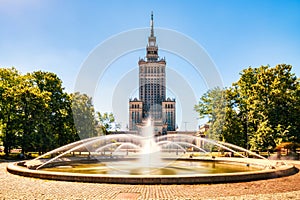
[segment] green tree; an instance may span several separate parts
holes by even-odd
[[[75,93],[70,95],[70,98],[72,103],[72,107],[73,117],[75,124],[77,132],[81,139],[97,136],[96,125],[95,112],[94,107],[92,102],[92,98],[87,96],[86,94]]]
[[[297,130],[299,127],[299,102],[297,99],[297,88],[299,84],[295,75],[291,72],[292,66],[283,64],[272,68],[268,66],[262,66],[258,68],[249,68],[242,71],[240,80],[236,83],[233,84],[238,94],[237,99],[239,112],[241,116],[246,116],[244,121],[247,125],[247,131],[249,138],[249,143],[252,150],[265,150],[271,147],[273,148],[277,145],[284,141],[290,141],[295,142],[299,140]]]
[[[207,133],[209,138],[216,140],[220,140],[222,137],[222,130],[225,122],[226,100],[225,95],[225,91],[220,89],[221,88],[216,88],[212,90],[210,90],[202,96],[198,104],[194,106],[195,111],[199,113],[199,118],[209,117],[208,118],[210,124],[210,128]]]
[[[65,92],[62,86],[62,81],[58,78],[56,74],[48,72],[37,71],[31,74],[31,80],[40,90],[40,91],[49,93],[49,101],[47,106],[42,110],[43,114],[40,119],[39,124],[37,128],[37,133],[35,136],[35,145],[36,149],[40,152],[45,152],[49,150],[66,144],[78,140],[78,139],[74,125],[72,114],[70,96]]]
[[[229,88],[220,93],[219,89],[209,91],[201,97],[199,104],[195,106],[195,110],[198,112],[200,117],[207,117],[212,124],[211,133],[213,132],[223,140],[253,150],[267,150],[276,146],[283,142],[288,142],[299,143],[300,138],[298,132],[300,128],[300,99],[299,80],[291,71],[293,66],[282,64],[272,68],[269,66],[262,66],[258,68],[247,68],[242,71],[240,79]],[[220,96],[223,96],[224,91],[226,94],[225,101],[220,102]],[[225,112],[225,122],[221,124],[223,117]],[[216,95],[219,93],[222,95]]]
[[[30,150],[34,150],[34,135],[38,134],[37,132],[37,128],[43,121],[44,115],[45,115],[44,111],[48,108],[49,104],[50,96],[49,98],[50,93],[46,91],[41,91],[37,85],[33,83],[31,74],[26,74],[28,75],[20,76],[21,82],[17,86],[12,88],[14,92],[15,97],[14,101],[17,107],[16,113],[16,118],[18,121],[18,140],[24,154]]]
[[[111,130],[113,127],[113,125],[115,121],[114,115],[112,113],[108,113],[106,112],[102,114],[99,112],[97,112],[97,119],[99,127],[100,135],[105,135],[109,134]]]
[[[23,153],[30,151],[35,151],[44,152],[54,148],[79,139],[74,124],[71,106],[71,99],[69,95],[63,91],[61,80],[53,73],[39,71],[23,75],[19,74],[17,70],[13,68],[0,68],[0,107],[1,139],[5,148],[6,156],[9,153],[11,148],[22,148]]]
[[[246,120],[246,116],[243,115],[243,113],[239,112],[237,103],[236,98],[237,100],[237,93],[235,89],[233,88],[230,88],[226,89],[226,116],[225,121],[222,132],[222,137],[223,141],[238,145],[242,147],[247,148],[247,134],[243,134],[247,128],[247,124],[242,123]]]
[[[16,114],[17,107],[15,101],[15,94],[13,88],[15,88],[20,82],[20,75],[18,71],[14,68],[0,68],[0,120],[2,125],[1,128],[1,138],[3,142],[4,150],[6,157],[12,148],[17,146],[16,139],[16,135],[18,131],[17,126],[16,117],[15,112]]]

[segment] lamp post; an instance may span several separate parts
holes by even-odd
[[[187,131],[187,123],[190,123],[188,122],[184,122],[185,126],[185,131]]]

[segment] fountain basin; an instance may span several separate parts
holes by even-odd
[[[265,158],[248,150],[229,143],[221,142],[199,137],[179,134],[154,137],[152,134],[151,127],[146,126],[142,135],[122,134],[115,134],[84,139],[55,149],[32,160],[20,162],[8,165],[7,170],[12,173],[24,176],[45,179],[65,181],[71,181],[101,183],[134,184],[190,184],[211,183],[234,182],[247,181],[273,178],[291,175],[298,172],[298,169],[293,166],[280,162],[276,164]],[[93,164],[98,163],[98,166],[93,166],[96,170],[95,174],[83,168],[82,172],[71,169],[76,162],[78,162],[84,165],[88,163]],[[214,149],[221,153],[229,152],[236,157],[216,157],[209,153],[209,149]],[[214,169],[203,170],[198,168],[205,166],[200,162],[210,163]],[[220,163],[227,164],[224,168],[216,172],[215,169]],[[243,166],[243,170],[227,171],[235,166]],[[184,166],[172,165],[175,162],[183,162]],[[250,158],[246,157],[247,154],[256,158]],[[196,165],[188,166],[192,162]],[[158,173],[152,173],[152,171],[158,171]]]
[[[81,173],[61,172],[29,169],[23,166],[20,166],[20,163],[13,163],[8,165],[7,170],[11,173],[23,176],[30,177],[53,180],[64,181],[90,182],[93,183],[106,183],[129,184],[190,184],[213,183],[218,183],[237,182],[258,180],[265,179],[275,178],[292,175],[298,172],[298,169],[291,165],[279,165],[274,169],[261,167],[266,165],[259,159],[247,159],[247,162],[243,161],[246,159],[232,158],[217,158],[210,161],[206,159],[184,159],[180,161],[185,160],[199,162],[197,161],[214,162],[223,162],[235,164],[256,166],[257,170],[255,171],[251,171],[228,173],[200,174],[187,174],[165,175],[153,175],[149,174],[145,175],[131,175],[109,174],[91,174]]]

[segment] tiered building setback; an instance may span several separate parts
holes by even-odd
[[[158,47],[154,33],[153,13],[151,14],[150,29],[150,35],[148,38],[148,43],[146,49],[146,57],[138,61],[139,69],[139,99],[135,98],[129,101],[129,130],[132,131],[138,130],[138,126],[143,126],[149,118],[151,120],[154,127],[155,134],[167,134],[167,131],[174,131],[176,124],[176,104],[175,99],[166,98],[166,62],[165,58],[160,58],[158,55]]]

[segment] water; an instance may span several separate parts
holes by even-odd
[[[159,167],[162,165],[161,154],[161,150],[160,146],[156,142],[154,138],[154,132],[153,127],[151,123],[151,119],[147,119],[147,124],[143,127],[141,127],[141,133],[143,137],[141,141],[141,153],[138,160],[135,164],[136,165],[140,168],[142,168],[146,170]]]
[[[212,145],[221,151],[231,152],[235,155],[245,159],[247,163],[246,153],[260,159],[265,159],[265,158],[241,147],[231,144],[194,136],[179,134],[174,134],[155,137],[154,136],[150,118],[145,125],[141,127],[140,135],[126,134],[118,134],[95,137],[86,139],[66,145],[45,154],[31,161],[27,161],[26,166],[41,169],[56,166],[58,162],[60,166],[51,169],[67,171],[72,169],[84,173],[87,171],[100,173],[139,174],[153,174],[157,173],[161,174],[202,173],[214,173],[209,169],[202,170],[205,164],[198,162],[184,162],[179,165],[175,160],[182,158],[196,157],[199,158],[211,158],[210,150]],[[101,164],[94,163],[88,167],[73,165],[68,164],[81,160],[88,161],[96,161]],[[221,166],[220,170],[215,170],[219,167],[212,168],[218,173],[231,169],[231,165]],[[219,166],[216,162],[212,162],[215,166]],[[182,165],[186,167],[177,167]],[[243,169],[241,170],[248,170],[249,168]]]
[[[170,164],[165,163],[165,167],[148,169],[148,167],[140,167],[137,165],[138,161],[120,161],[109,163],[109,162],[85,164],[80,162],[69,165],[41,169],[46,171],[65,172],[75,173],[92,174],[106,174],[117,175],[115,174],[124,175],[181,175],[204,174],[232,173],[238,172],[242,172],[255,171],[261,170],[259,168],[249,167],[244,164],[232,164],[219,162],[209,161],[175,161]]]

